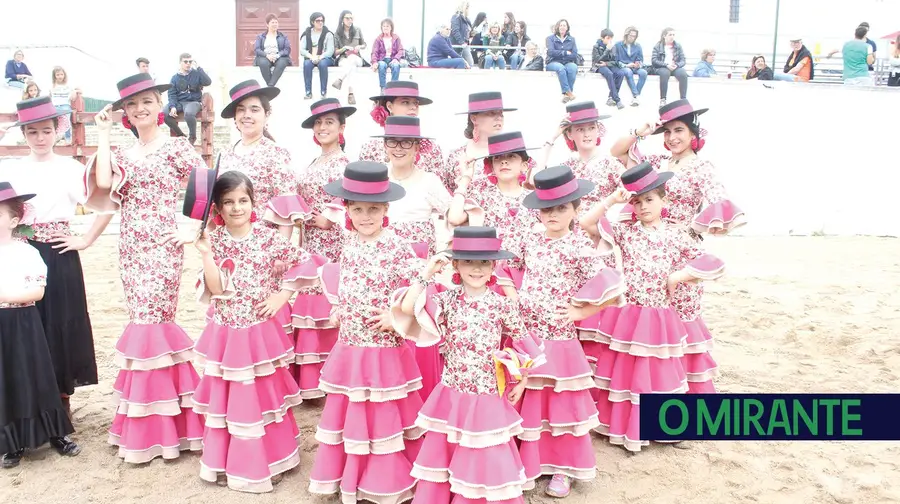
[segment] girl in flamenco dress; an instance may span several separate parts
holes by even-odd
[[[622,187],[588,212],[582,220],[583,227],[599,245],[611,249],[615,245],[620,248],[627,287],[624,307],[600,312],[598,330],[599,343],[589,348],[596,360],[595,381],[601,390],[597,406],[600,420],[599,432],[609,437],[611,443],[621,445],[630,452],[635,453],[650,442],[640,438],[640,395],[654,393],[684,393],[688,391],[688,377],[683,359],[687,330],[671,304],[673,295],[681,284],[703,280],[714,280],[722,275],[724,267],[721,261],[709,254],[704,254],[682,230],[665,222],[661,215],[666,204],[666,183],[672,179],[673,172],[658,172],[645,162],[626,171],[621,177]],[[610,205],[630,202],[637,221],[611,224],[605,217]]]
[[[168,459],[177,458],[182,450],[200,451],[203,431],[203,419],[193,411],[191,397],[200,378],[191,364],[194,343],[175,320],[184,256],[183,246],[198,237],[197,229],[179,235],[176,218],[179,192],[193,170],[203,165],[203,160],[186,138],[164,136],[159,127],[163,122],[161,93],[171,85],[156,85],[149,74],[136,74],[117,83],[121,98],[94,116],[99,132],[97,154],[88,162],[86,175],[87,207],[99,212],[122,211],[118,243],[120,272],[130,321],[116,344],[116,363],[121,367],[114,386],[117,409],[109,433],[109,443],[119,447],[119,456],[129,463],[146,463],[159,456]],[[129,149],[111,149],[110,144],[112,110],[124,108],[125,117],[138,131],[138,141]]]
[[[678,227],[699,247],[706,234],[717,236],[724,235],[746,223],[744,212],[730,200],[716,168],[710,161],[698,156],[705,143],[706,130],[700,128],[699,117],[709,109],[695,109],[688,100],[679,100],[660,107],[658,121],[654,124],[646,124],[615,143],[610,152],[631,167],[645,160],[657,170],[665,170],[675,174],[666,185],[668,202],[662,218],[668,225]],[[715,393],[713,380],[718,374],[717,364],[710,354],[713,347],[713,338],[702,317],[703,282],[681,283],[672,298],[672,303],[687,328],[688,336],[684,346],[684,360],[690,393]],[[651,134],[663,136],[664,147],[669,154],[644,156],[638,149],[638,142]],[[631,205],[625,205],[615,220],[636,221]]]
[[[418,414],[416,424],[428,432],[412,470],[417,482],[414,504],[487,503],[524,504],[523,491],[534,485],[527,479],[515,437],[522,433],[522,419],[514,408],[525,390],[527,378],[520,368],[538,366],[544,361],[540,345],[526,330],[515,301],[504,297],[488,287],[497,280],[493,272],[495,261],[513,258],[512,254],[502,249],[497,230],[491,227],[466,226],[455,229],[451,249],[435,255],[400,298],[400,309],[394,311],[397,329],[421,346],[442,345],[446,361],[441,380]],[[461,287],[440,292],[431,284],[433,277],[451,261],[454,269],[453,283]],[[509,382],[505,370],[498,381],[497,362],[516,362],[509,370]],[[500,341],[511,340],[513,348],[503,348]]]
[[[432,99],[420,96],[418,84],[410,81],[393,81],[387,83],[384,93],[370,98],[374,103],[371,118],[384,129],[388,117],[398,116],[419,117],[419,108],[433,103]],[[443,164],[444,160],[442,150],[438,144],[429,139],[421,139],[420,144],[419,155],[416,166],[422,170],[442,177],[444,169]],[[365,142],[361,148],[359,157],[359,161],[371,161],[388,164],[389,158],[381,138],[374,138]]]
[[[36,449],[48,442],[63,456],[77,456],[82,449],[67,436],[75,431],[60,397],[40,314],[34,303],[43,297],[46,286],[47,269],[38,250],[22,240],[12,237],[26,213],[26,201],[34,198],[35,194],[18,194],[10,182],[2,181],[0,185],[0,395],[0,451],[3,469],[18,467],[27,449]]]
[[[344,106],[336,98],[327,98],[311,104],[310,115],[301,124],[301,128],[312,130],[313,142],[320,147],[320,154],[297,177],[299,195],[290,206],[275,206],[288,198],[271,202],[265,217],[279,223],[294,222],[300,229],[300,242],[302,247],[313,256],[312,261],[290,269],[284,279],[304,285],[297,293],[292,308],[295,362],[293,372],[305,401],[326,396],[318,385],[322,367],[337,340],[338,330],[330,321],[330,305],[318,282],[309,282],[315,279],[318,266],[339,260],[344,238],[342,206],[323,190],[325,185],[340,178],[349,161],[344,151],[345,144],[344,133],[347,118],[356,112],[356,107]]]
[[[301,403],[300,391],[289,370],[293,360],[293,343],[275,316],[294,292],[282,286],[272,273],[276,260],[290,266],[309,260],[309,255],[269,226],[253,223],[254,191],[251,180],[240,171],[231,171],[220,176],[210,191],[217,212],[218,228],[205,233],[195,244],[202,257],[203,267],[197,283],[201,301],[215,304],[214,316],[198,339],[195,350],[205,372],[194,394],[194,411],[206,418],[200,474],[202,479],[244,492],[259,493],[271,491],[283,473],[297,466],[301,460],[296,439],[299,435],[291,407]],[[194,187],[198,191],[207,191],[205,187]]]
[[[404,188],[390,181],[387,167],[379,163],[361,161],[348,164],[343,178],[324,187],[329,194],[344,201],[350,231],[338,264],[330,263],[319,268],[324,289],[335,307],[333,317],[339,328],[339,337],[322,370],[319,386],[327,395],[315,437],[319,443],[311,473],[309,491],[318,494],[341,494],[341,502],[350,503],[365,500],[381,504],[401,503],[412,499],[415,481],[410,474],[424,431],[414,424],[422,403],[419,393],[422,382],[413,351],[392,326],[391,297],[421,270],[421,263],[409,243],[385,226],[389,204],[405,196]]]
[[[525,271],[521,287],[516,294],[508,273],[500,269],[500,282],[511,291],[508,295],[517,295],[527,329],[544,342],[547,363],[530,371],[520,411],[523,418],[520,451],[528,479],[533,481],[542,475],[553,475],[545,493],[554,497],[566,497],[570,492],[572,480],[590,480],[596,477],[596,462],[589,431],[599,425],[598,413],[590,391],[595,388],[592,369],[577,338],[575,323],[594,315],[606,306],[618,303],[625,288],[621,272],[605,265],[603,255],[584,233],[573,232],[580,199],[595,189],[592,182],[577,178],[568,166],[556,166],[540,171],[534,178],[535,190],[524,199],[523,206],[540,211],[541,227],[507,244],[508,250],[522,259]]]

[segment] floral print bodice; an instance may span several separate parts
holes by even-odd
[[[718,178],[715,166],[707,160],[695,157],[678,170],[675,174],[666,184],[669,216],[666,220],[670,222],[685,225],[689,225],[698,212],[706,206],[728,199],[727,194],[724,187]],[[649,155],[644,159],[659,171],[669,171],[670,155]]]
[[[306,251],[290,243],[287,238],[268,226],[255,224],[249,234],[239,239],[232,237],[225,227],[219,227],[208,234],[214,260],[218,265],[227,260],[233,261],[234,269],[230,279],[235,294],[225,299],[215,299],[215,312],[214,319],[217,324],[233,328],[244,328],[266,321],[258,315],[256,306],[281,290],[281,280],[271,274],[276,260],[286,263],[289,267],[307,260],[311,257]]]
[[[612,239],[622,252],[623,269],[627,286],[625,298],[627,303],[647,307],[664,308],[670,305],[667,283],[669,275],[687,262],[701,256],[701,251],[694,241],[680,228],[665,225],[657,230],[645,228],[640,222],[612,223]]]
[[[574,339],[576,335],[574,324],[553,319],[557,310],[568,306],[570,298],[590,279],[605,267],[604,254],[598,251],[585,233],[570,233],[560,238],[549,238],[540,230],[523,234],[521,238],[504,242],[504,248],[522,259],[518,262],[510,261],[510,265],[523,266],[525,271],[519,294],[522,313],[527,329],[542,339],[555,340]]]
[[[253,151],[245,155],[239,155],[234,152],[234,148],[226,150],[222,155],[219,171],[220,176],[229,171],[239,171],[245,174],[253,183],[254,193],[254,210],[257,214],[261,218],[269,201],[276,196],[296,194],[297,183],[294,172],[291,168],[291,157],[289,152],[272,141],[263,137]]]
[[[436,324],[443,337],[444,368],[441,380],[444,385],[463,393],[482,394],[496,394],[498,386],[492,352],[499,350],[502,339],[509,336],[513,341],[521,341],[526,335],[525,326],[514,301],[504,297],[489,289],[478,298],[469,298],[460,288],[433,295],[438,315]]]
[[[364,321],[374,316],[372,309],[389,310],[391,297],[394,292],[407,285],[416,272],[421,270],[423,264],[415,255],[410,244],[388,228],[383,230],[376,240],[363,243],[355,233],[349,234],[340,258],[340,277],[337,294],[338,302],[334,303],[340,315],[339,342],[360,347],[398,347],[406,343],[396,331],[380,331],[368,328]]]
[[[443,154],[440,146],[430,140],[420,140],[419,161],[414,165],[418,168],[426,172],[432,173],[440,177],[444,174],[444,165]],[[361,148],[359,158],[360,161],[370,161],[388,164],[389,160],[384,145],[384,139],[380,138],[374,138],[365,142]]]
[[[481,178],[471,183],[467,196],[472,199],[484,212],[484,226],[496,227],[498,236],[502,239],[530,231],[540,222],[539,211],[525,208],[521,203],[530,191],[524,191],[517,197],[506,196],[500,190],[497,185],[493,184],[486,178]]]
[[[349,160],[346,155],[341,154],[322,160],[315,160],[298,176],[299,184],[298,192],[314,212],[323,213],[326,204],[333,202],[335,198],[324,191],[324,185],[342,177]],[[309,225],[304,225],[302,229],[301,246],[310,253],[323,256],[332,262],[338,262],[343,244],[344,235],[341,224],[336,223],[329,229],[325,230]]]

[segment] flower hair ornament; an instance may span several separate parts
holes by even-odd
[[[387,119],[390,115],[389,111],[386,108],[383,104],[376,102],[370,114],[372,118],[379,126],[384,127]]]

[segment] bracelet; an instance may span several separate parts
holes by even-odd
[[[428,282],[421,271],[417,271],[413,279],[413,283],[418,283],[424,286],[426,286]]]

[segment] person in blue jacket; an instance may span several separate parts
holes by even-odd
[[[556,72],[560,83],[561,91],[563,95],[562,102],[567,103],[575,99],[573,92],[578,69],[577,62],[578,54],[576,42],[569,32],[569,24],[567,20],[561,19],[554,26],[554,33],[546,38],[547,54],[546,71]]]
[[[636,42],[639,32],[635,26],[629,26],[625,31],[623,40],[616,43],[615,48],[616,57],[621,66],[616,71],[623,76],[629,87],[633,97],[631,105],[635,107],[639,105],[639,97],[647,79],[648,73],[644,66],[644,57],[641,45]],[[638,81],[636,85],[634,75],[638,75]]]
[[[279,22],[275,14],[268,14],[266,18],[267,30],[257,36],[255,43],[255,66],[259,67],[264,81],[269,86],[274,88],[287,66],[292,66],[291,55],[291,46],[289,40],[284,33],[278,31]]]
[[[469,46],[469,42],[471,35],[472,26],[471,22],[468,18],[469,0],[462,0],[457,9],[457,12],[452,16],[450,24],[450,41],[452,45],[462,46],[460,52],[462,57],[468,65],[467,67],[471,67],[474,63],[472,52]]]
[[[172,87],[168,90],[168,102],[167,109],[170,116],[174,118],[182,111],[189,130],[188,139],[191,144],[195,144],[196,138],[197,116],[202,108],[202,88],[212,84],[211,79],[189,53],[182,53],[180,57],[180,70],[172,78],[170,82]],[[183,131],[176,125],[176,135],[184,136]]]
[[[5,78],[9,86],[25,89],[25,81],[32,75],[26,64],[24,62],[24,54],[22,50],[17,49],[14,54],[14,58],[7,62],[5,70]]]
[[[428,67],[464,69],[470,67],[469,63],[458,53],[451,47],[450,38],[451,27],[445,25],[441,25],[440,29],[432,38],[429,42],[426,55]]]

